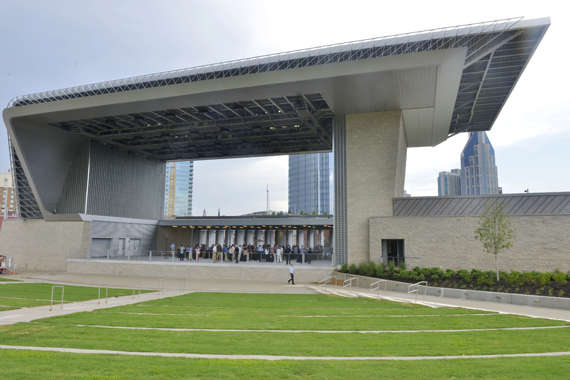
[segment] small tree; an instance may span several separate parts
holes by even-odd
[[[479,239],[483,244],[486,251],[495,255],[495,260],[497,280],[499,282],[499,277],[498,254],[502,251],[512,247],[514,238],[516,237],[516,233],[511,227],[510,219],[504,212],[505,206],[494,200],[486,203],[479,219],[479,226],[475,231],[475,239]]]

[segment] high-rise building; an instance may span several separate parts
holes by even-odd
[[[438,180],[438,196],[450,196],[461,195],[461,184],[460,180],[461,174],[461,169],[452,169],[451,172],[444,171],[439,173]]]
[[[318,214],[332,214],[333,210],[333,203],[332,199],[333,193],[332,187],[333,183],[332,177],[333,163],[332,153],[317,153],[313,154],[289,155],[289,198],[288,203],[289,211],[296,213],[304,212],[311,214],[315,212]]]
[[[181,161],[179,162],[167,162],[166,167],[165,194],[165,214],[169,216],[192,216],[192,201],[193,179],[193,162],[189,161]]]
[[[497,167],[495,163],[495,153],[490,141],[485,132],[473,132],[469,134],[469,138],[461,154],[461,195],[481,195],[498,194],[498,180]]]
[[[9,216],[13,216],[16,212],[16,204],[17,204],[12,181],[12,174],[10,169],[7,169],[4,173],[0,173],[0,196],[1,212],[0,217]]]

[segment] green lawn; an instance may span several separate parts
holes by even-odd
[[[27,283],[25,284],[0,284],[0,311],[4,310],[17,309],[23,307],[33,307],[50,305],[52,289],[53,284],[41,283]],[[65,285],[64,292],[64,303],[90,300],[98,298],[98,287],[84,287]],[[132,294],[132,290],[126,289],[120,289],[108,288],[108,297],[124,296]],[[54,288],[54,304],[61,302],[61,288]],[[105,289],[101,288],[101,296],[105,298]],[[150,292],[142,289],[141,293]]]
[[[178,379],[182,378],[205,379],[253,379],[262,378],[266,380],[299,379],[410,379],[416,380],[435,379],[567,379],[570,372],[570,360],[565,357],[473,359],[405,361],[277,361],[197,359],[150,357],[135,357],[112,355],[89,355],[9,350],[0,350],[3,378],[32,380],[37,379],[100,379],[104,378],[123,379]]]
[[[4,275],[0,275],[0,282],[21,282],[21,280],[13,279],[6,278],[6,276]]]
[[[356,331],[361,330],[445,330],[545,326],[566,326],[570,323],[457,308],[431,308],[421,305],[320,295],[194,293],[186,295],[142,302],[132,305],[42,319],[34,322],[0,326],[0,345],[98,349],[119,351],[243,355],[366,357],[480,355],[558,352],[570,351],[570,327],[535,330],[499,330],[485,331],[349,333],[311,332],[306,330]],[[95,355],[7,350],[0,350],[0,363],[10,371],[1,373],[11,379],[36,379],[49,377],[65,379],[82,378],[204,378],[325,379],[366,378],[419,379],[458,378],[547,379],[567,378],[570,371],[570,357],[516,358],[405,361],[294,361],[226,360]],[[245,331],[186,331],[104,328],[103,325],[121,327],[239,329]],[[261,329],[289,329],[303,332],[260,332]]]
[[[91,312],[50,318],[49,323],[113,326],[200,329],[289,330],[344,330],[359,331],[382,330],[414,330],[471,329],[570,325],[570,323],[509,315],[504,315],[459,308],[439,308],[435,309],[415,304],[366,299],[350,299],[334,296],[310,295],[233,294],[219,293],[194,293],[186,295]]]
[[[569,351],[570,329],[529,330],[523,331],[493,331],[438,333],[393,333],[373,334],[347,333],[339,334],[302,332],[304,333],[230,332],[193,332],[177,331],[112,329],[56,324],[42,323],[22,323],[14,325],[0,326],[0,344],[11,345],[119,350],[124,351],[214,354],[226,354],[306,356],[431,356],[504,354],[523,353],[558,352]]]

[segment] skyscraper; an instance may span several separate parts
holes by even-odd
[[[461,195],[461,182],[460,184],[461,170],[459,169],[452,169],[451,172],[444,171],[439,173],[438,180],[438,196],[448,196]]]
[[[0,197],[1,211],[0,218],[7,216],[11,216],[15,214],[17,201],[15,197],[13,184],[12,183],[12,174],[10,169],[6,169],[5,173],[0,173]]]
[[[473,132],[469,134],[469,138],[461,154],[461,195],[481,195],[498,194],[498,180],[497,167],[495,163],[495,152],[485,132]]]
[[[193,162],[189,161],[182,161],[180,162],[167,162],[166,167],[165,192],[165,214],[169,216],[192,216],[192,200],[193,178]]]
[[[333,162],[332,153],[317,153],[313,154],[289,155],[289,211],[298,213],[302,211],[306,213],[329,214],[333,213],[332,200],[332,178]]]

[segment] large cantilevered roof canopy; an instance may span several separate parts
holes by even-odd
[[[8,130],[16,124],[61,130],[157,160],[192,160],[331,151],[332,147],[332,117],[339,115],[402,109],[408,146],[435,146],[454,134],[471,131],[485,131],[490,129],[550,24],[550,19],[523,20],[515,18],[333,45],[94,84],[12,98],[3,114]]]

